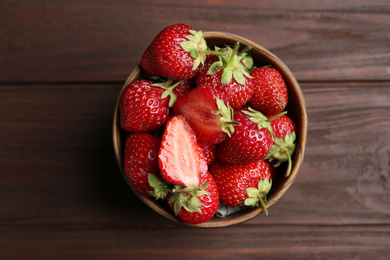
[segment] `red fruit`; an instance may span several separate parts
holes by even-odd
[[[201,180],[201,185],[203,189],[192,191],[187,191],[177,186],[174,193],[169,193],[167,197],[168,203],[172,210],[174,211],[178,218],[187,223],[192,224],[197,224],[205,222],[211,219],[216,213],[219,207],[219,196],[218,189],[215,182],[213,178],[208,171],[205,176]]]
[[[225,139],[226,135],[230,135],[234,131],[232,119],[233,112],[232,109],[226,106],[223,101],[221,93],[217,90],[209,86],[199,86],[177,100],[174,106],[174,110],[175,114],[182,114],[187,120],[201,142],[215,144],[222,142]]]
[[[141,65],[149,75],[167,78],[177,80],[187,79],[191,78],[196,74],[200,67],[199,65],[205,62],[206,55],[203,51],[207,51],[207,45],[202,35],[201,31],[197,31],[193,28],[185,24],[175,24],[167,27],[157,34],[150,45],[147,48],[143,54],[141,60]]]
[[[280,116],[279,116],[274,119],[271,120],[270,123],[273,129],[276,138],[277,137],[283,139],[285,139],[286,135],[290,134],[290,135],[296,132],[296,128],[295,123],[290,117],[285,114]],[[268,118],[272,118],[274,116],[268,116]]]
[[[196,86],[205,85],[211,86],[221,91],[226,98],[230,106],[235,110],[245,105],[252,95],[253,93],[253,85],[250,79],[249,70],[242,62],[246,54],[237,54],[238,44],[234,47],[234,50],[229,47],[222,49],[216,48],[217,52],[225,53],[222,55],[208,55],[204,65],[199,71],[196,77]]]
[[[132,132],[149,132],[157,129],[163,125],[168,117],[169,111],[168,102],[170,98],[161,98],[161,97],[165,90],[158,87],[152,86],[153,82],[148,80],[137,80],[126,87],[121,96],[119,106],[121,127],[127,131]]]
[[[182,96],[187,93],[193,88],[194,88],[194,81],[193,79],[185,80],[175,81],[171,79],[168,79],[158,83],[153,83],[152,86],[157,87],[166,90],[162,93],[161,98],[165,98],[169,96],[169,102],[168,106],[172,108],[175,102],[176,102],[177,98]]]
[[[246,108],[235,111],[234,118],[234,122],[240,123],[234,127],[234,132],[220,144],[218,145],[217,150],[218,158],[225,163],[233,164],[256,161],[263,159],[267,156],[273,143],[272,133],[272,129],[268,120],[264,115],[250,108]]]
[[[288,165],[287,170],[285,175],[288,176],[290,175],[292,164],[291,157],[295,149],[296,133],[296,127],[294,122],[291,118],[286,115],[282,115],[270,121],[275,137],[274,142],[268,155],[266,158],[268,160],[274,162],[275,167],[277,167],[283,162],[287,161]]]
[[[147,133],[132,133],[126,139],[124,153],[124,171],[126,180],[137,193],[147,196],[149,196],[153,189],[148,182],[148,174],[152,174],[159,179],[161,179],[158,163],[158,153],[161,140],[159,138]]]
[[[155,59],[154,54],[153,46],[151,45],[149,45],[144,52],[141,58],[141,66],[149,75],[154,76],[157,74],[156,62],[153,60]]]
[[[195,83],[193,78],[190,79],[181,81],[180,82],[180,83],[173,88],[173,91],[174,93],[177,97],[178,98],[189,92],[195,87]],[[171,84],[174,85],[179,82],[175,81]]]
[[[221,202],[229,207],[248,206],[259,206],[260,203],[267,214],[267,209],[264,202],[266,201],[266,196],[270,189],[272,184],[270,170],[263,160],[248,163],[231,165],[222,163],[218,161],[215,162],[210,165],[210,171],[218,187]]]
[[[287,86],[282,76],[278,70],[272,67],[262,67],[258,68],[255,68],[251,73],[254,90],[253,94],[251,98],[248,103],[251,107],[267,115],[281,113],[285,108],[287,104],[288,100],[288,93]]]
[[[202,146],[205,154],[206,160],[208,165],[216,160],[217,155],[216,154],[216,148],[214,144],[211,144],[201,143]]]
[[[207,164],[203,149],[200,143],[197,139],[195,133],[186,120],[183,115],[178,115],[169,119],[165,128],[158,156],[159,166],[162,176],[166,182],[193,188],[199,186],[201,177],[207,172]]]

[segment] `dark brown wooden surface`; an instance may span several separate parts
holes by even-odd
[[[386,1],[217,1],[102,1],[16,1],[4,0],[0,5],[0,259],[156,259],[330,259],[389,259],[390,250],[390,3]],[[123,83],[156,33],[168,24],[184,22],[198,29],[230,32],[250,39],[269,49],[287,64],[300,82],[306,100],[309,123],[305,159],[294,185],[280,201],[270,209],[270,216],[261,215],[245,223],[227,228],[198,229],[181,226],[156,214],[136,197],[125,183],[116,164],[112,143],[112,118],[116,100]]]

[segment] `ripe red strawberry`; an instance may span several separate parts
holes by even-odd
[[[179,98],[180,97],[192,90],[195,86],[194,78],[190,78],[192,79],[183,80],[179,82],[178,81],[174,81],[172,84],[172,85],[176,85],[173,89],[174,94]],[[178,85],[175,84],[179,83],[178,84]]]
[[[163,125],[168,117],[169,111],[168,102],[170,98],[160,98],[164,92],[164,89],[158,87],[152,86],[153,82],[148,80],[137,80],[127,86],[121,96],[119,106],[121,127],[127,131],[132,132],[149,132],[157,129]]]
[[[268,155],[266,158],[268,160],[274,162],[275,167],[277,167],[283,162],[287,161],[288,165],[287,170],[285,175],[289,176],[291,169],[292,164],[291,157],[295,149],[296,133],[296,127],[294,122],[291,118],[286,115],[282,115],[270,121],[275,137],[274,142]]]
[[[160,97],[163,98],[169,97],[169,102],[168,106],[172,108],[175,102],[176,102],[177,98],[182,96],[187,93],[192,89],[194,88],[194,80],[192,79],[185,80],[175,81],[171,79],[167,79],[165,80],[157,83],[153,83],[152,86],[161,88],[165,90]]]
[[[288,100],[288,92],[286,83],[283,78],[280,72],[275,68],[267,66],[269,67],[262,67],[256,68],[251,71],[252,80],[254,88],[253,94],[251,98],[248,103],[251,107],[267,115],[281,113],[285,108],[287,104]]]
[[[272,184],[270,171],[264,160],[259,160],[254,162],[239,164],[224,164],[218,161],[215,162],[210,165],[210,171],[218,187],[221,202],[229,207],[250,206],[259,206],[259,202],[268,215],[267,209],[265,204],[266,196],[270,189]]]
[[[199,187],[201,177],[207,172],[207,164],[203,149],[195,134],[195,133],[186,120],[183,115],[177,115],[168,120],[162,139],[158,156],[159,166],[162,176],[166,182],[173,184],[182,185],[190,188]]]
[[[151,43],[144,52],[141,59],[141,65],[149,75],[167,78],[177,80],[187,79],[191,78],[196,74],[200,67],[200,64],[203,64],[206,58],[206,54],[203,52],[207,50],[207,45],[202,35],[202,31],[197,31],[193,28],[185,24],[175,24],[167,27],[158,33]]]
[[[218,158],[223,162],[233,164],[256,161],[263,159],[267,156],[273,143],[272,128],[267,118],[259,112],[249,108],[244,108],[239,110],[235,111],[234,118],[234,122],[240,123],[234,127],[234,131],[229,138],[227,138],[222,143],[218,145],[217,150]]]
[[[205,85],[211,86],[221,91],[226,98],[230,106],[235,110],[245,105],[252,95],[253,93],[253,87],[248,68],[244,65],[243,60],[247,58],[245,53],[237,54],[239,45],[237,43],[234,49],[227,47],[223,49],[216,48],[216,52],[219,52],[224,55],[208,55],[203,68],[201,68],[196,76],[196,86]]]
[[[209,86],[199,86],[189,92],[177,100],[173,109],[176,114],[182,114],[187,120],[201,142],[205,143],[214,144],[220,143],[225,139],[226,135],[230,135],[234,131],[232,119],[233,115],[233,110],[224,103],[222,94],[217,90]]]
[[[157,137],[147,133],[131,133],[126,139],[124,153],[124,170],[125,178],[134,190],[141,195],[150,196],[154,189],[148,184],[148,174],[154,175],[157,179],[161,179],[158,163],[158,153],[161,140]],[[167,194],[159,193],[154,195],[159,198],[163,197]]]
[[[205,154],[206,160],[208,165],[216,160],[217,157],[216,152],[216,148],[214,144],[211,144],[201,143],[202,146]]]
[[[219,196],[218,189],[215,182],[213,178],[208,171],[205,176],[201,180],[201,185],[202,189],[188,191],[179,186],[174,189],[173,193],[169,193],[167,197],[168,203],[172,210],[174,211],[178,218],[187,223],[193,224],[197,224],[205,222],[211,219],[216,213],[219,207]]]

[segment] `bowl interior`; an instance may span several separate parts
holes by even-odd
[[[272,53],[261,46],[249,40],[233,34],[221,32],[204,32],[203,35],[210,47],[215,46],[233,45],[238,41],[241,47],[251,46],[251,54],[257,67],[271,65],[279,70],[282,74],[288,86],[289,96],[288,104],[286,108],[288,115],[296,122],[297,132],[296,148],[292,160],[292,169],[291,173],[288,177],[280,176],[273,184],[272,188],[267,197],[268,199],[266,204],[268,208],[275,204],[285,193],[290,187],[294,181],[303,160],[304,152],[306,144],[307,124],[306,105],[300,86],[292,73],[282,61]],[[123,151],[125,139],[128,133],[121,129],[119,122],[119,116],[118,109],[120,96],[127,85],[136,80],[147,77],[139,66],[133,70],[124,84],[117,101],[115,108],[113,122],[113,144],[117,162],[120,169],[123,175]],[[228,216],[224,218],[214,218],[205,223],[197,224],[186,224],[187,225],[201,227],[220,227],[233,225],[247,221],[257,216],[264,211],[260,208],[255,208],[239,212]],[[170,208],[166,204],[158,202],[155,199],[140,195],[134,192],[142,201],[159,214],[174,221],[185,224],[174,215]]]

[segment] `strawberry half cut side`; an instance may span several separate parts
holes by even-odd
[[[162,176],[166,182],[173,184],[185,186],[189,188],[195,188],[199,186],[201,177],[205,175],[208,167],[202,146],[196,137],[195,133],[188,123],[183,115],[177,115],[168,120],[162,139],[158,156],[159,166]]]
[[[234,130],[233,114],[233,109],[224,103],[222,95],[219,91],[214,88],[207,86],[199,86],[177,100],[174,106],[174,110],[175,114],[182,114],[187,120],[201,142],[208,144],[217,144],[223,141],[227,135],[231,135]]]

